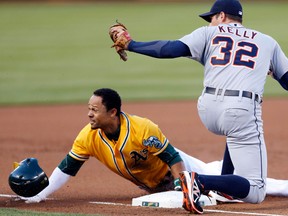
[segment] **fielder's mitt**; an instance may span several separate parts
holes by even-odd
[[[124,51],[127,50],[128,45],[131,40],[131,38],[128,32],[126,27],[123,24],[116,21],[116,23],[109,28],[109,34],[111,38],[114,43],[111,47],[111,48],[115,47],[116,52],[118,53],[120,57],[123,61],[127,61],[128,57],[126,52]]]

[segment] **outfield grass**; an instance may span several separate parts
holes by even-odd
[[[117,89],[125,100],[160,100],[193,99],[197,97],[202,89],[203,67],[198,63],[184,58],[171,60],[155,59],[131,53],[127,62],[122,62],[111,47],[112,43],[108,35],[108,28],[117,19],[126,24],[134,40],[177,39],[206,23],[200,19],[197,15],[210,8],[208,4],[190,3],[175,4],[170,3],[154,4],[99,4],[1,4],[0,13],[0,105],[15,104],[56,103],[70,103],[86,101],[94,89],[102,87],[109,87]],[[288,3],[256,3],[244,2],[245,25],[269,34],[279,41],[286,53],[288,53],[287,28],[283,28],[283,20],[286,20],[286,11]],[[265,96],[281,96],[286,94],[276,82],[268,79]]]
[[[6,208],[0,208],[0,216],[2,215],[5,216],[68,216],[66,215],[73,216],[87,216],[87,214],[76,214],[58,213],[54,213],[48,212],[50,213],[45,212],[41,212],[29,211],[21,210]],[[100,216],[102,215],[96,214],[88,214],[91,216]]]
[[[122,62],[110,47],[112,43],[108,35],[108,28],[117,19],[126,24],[132,36],[136,40],[176,39],[207,23],[198,18],[198,14],[207,11],[211,6],[207,4],[192,3],[174,4],[170,3],[156,4],[122,4],[70,4],[66,5],[40,4],[0,4],[0,105],[5,105],[55,103],[67,103],[86,102],[94,89],[102,87],[109,87],[117,89],[125,100],[168,100],[195,99],[202,90],[203,67],[196,62],[184,58],[171,60],[159,60],[130,53],[128,62]],[[279,42],[286,54],[288,54],[288,33],[283,22],[287,19],[286,15],[288,3],[252,3],[244,2],[244,8],[245,18],[244,22],[245,26],[259,30],[272,36]],[[266,97],[287,96],[286,92],[274,81],[268,77],[265,94]],[[60,216],[64,214],[39,213],[0,208],[0,215],[29,216],[47,215]],[[72,216],[77,214],[68,214]]]

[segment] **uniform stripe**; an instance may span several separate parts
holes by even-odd
[[[124,154],[122,152],[124,149],[130,135],[130,126],[131,124],[129,119],[127,115],[123,112],[121,112],[121,113],[126,120],[127,124],[127,132],[124,140],[120,149],[120,153],[127,172],[134,180],[135,181],[136,181],[138,185],[140,184],[145,188],[149,188],[149,187],[140,181],[133,175],[129,169],[129,168],[126,161]]]
[[[76,154],[71,150],[69,153],[69,155],[73,158],[77,160],[84,161],[88,160],[89,158],[89,156],[83,156]]]
[[[108,148],[109,148],[112,155],[112,159],[114,163],[116,168],[117,168],[117,171],[124,177],[123,173],[121,171],[119,168],[118,164],[117,163],[116,157],[114,156],[114,152],[111,146],[105,139],[102,135],[99,129],[98,132],[98,133],[101,139]]]
[[[127,132],[123,142],[120,149],[120,151],[121,153],[124,148],[127,142],[128,138],[130,135],[130,122],[126,114],[122,112],[121,113],[126,120],[127,124]]]
[[[259,102],[254,101],[254,111],[255,121],[256,129],[258,132],[259,148],[260,159],[261,169],[261,177],[263,185],[260,187],[258,188],[260,188],[264,187],[265,183],[263,182],[265,182],[263,178],[263,165],[262,160],[263,162],[262,158],[263,158],[262,154],[262,150],[261,145],[262,145],[261,138],[260,139],[261,134],[259,130],[259,127],[257,123],[258,118],[257,117],[257,112],[256,114],[257,110],[256,111],[257,107],[257,104],[255,104]]]
[[[164,151],[169,143],[169,140],[166,138],[165,138],[162,149],[159,151],[153,154],[154,155],[158,155]]]

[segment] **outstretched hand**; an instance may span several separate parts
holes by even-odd
[[[17,196],[13,198],[13,201],[23,201],[28,204],[33,203],[38,203],[46,200],[45,199],[45,198],[42,197],[38,195],[36,195],[32,197],[27,197]]]
[[[128,45],[132,39],[131,39],[130,35],[127,30],[126,26],[123,25],[125,24],[119,23],[117,20],[115,25],[114,23],[109,29],[109,33],[111,40],[115,43],[110,47],[112,48],[114,47],[116,51],[119,55],[120,57],[123,61],[127,61],[128,57],[127,58],[127,53],[124,51],[128,49]]]

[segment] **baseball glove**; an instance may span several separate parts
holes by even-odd
[[[127,30],[127,29],[123,24],[116,21],[116,23],[109,28],[109,34],[111,38],[114,43],[111,47],[112,48],[114,47],[116,51],[119,55],[120,57],[123,61],[127,61],[128,57],[126,52],[128,45],[132,39],[131,39],[130,35]]]

